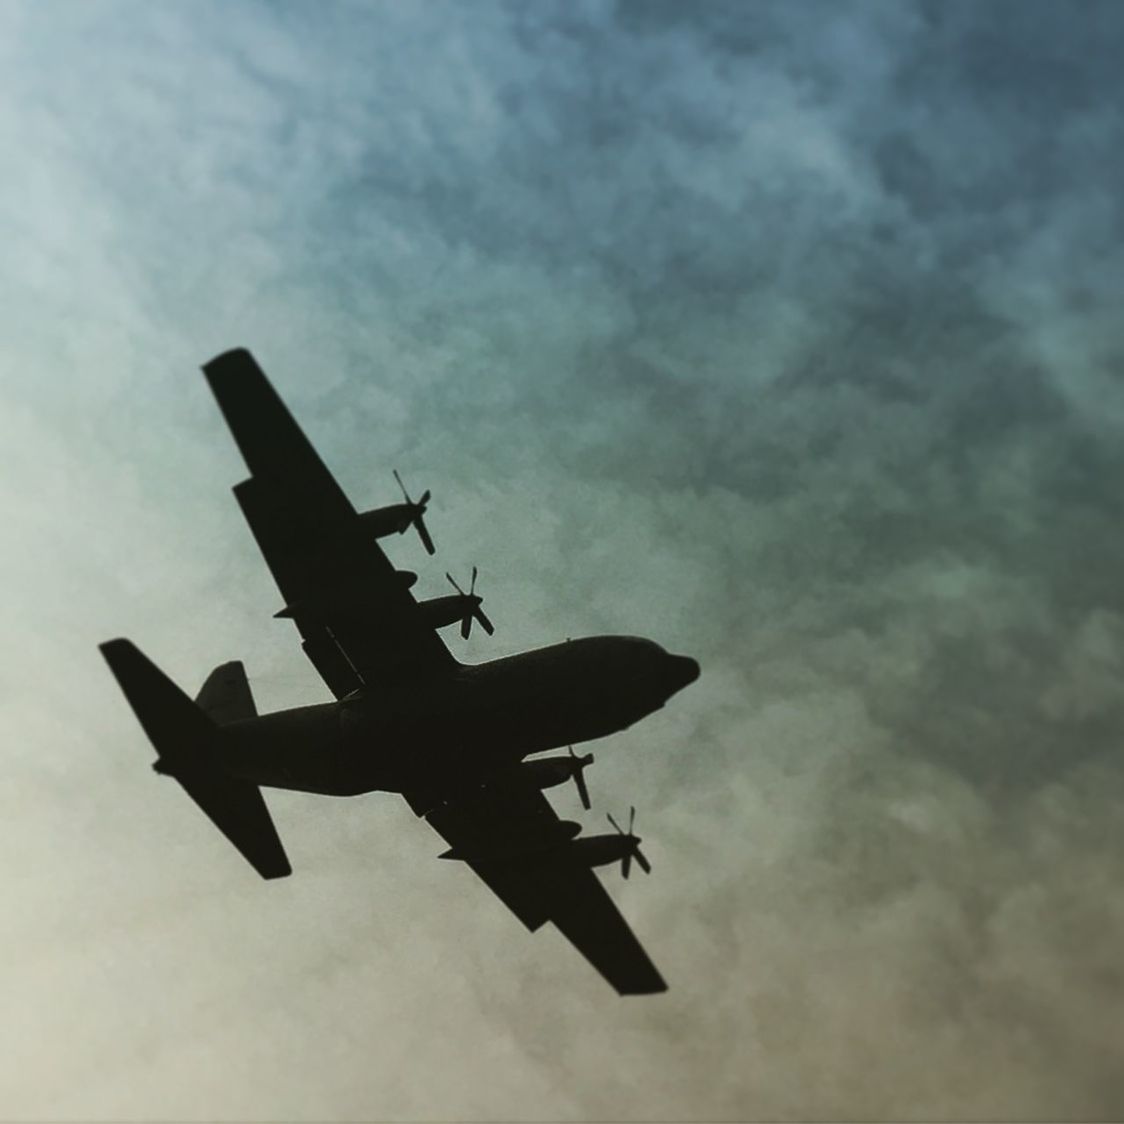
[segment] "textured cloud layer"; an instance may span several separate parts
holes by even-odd
[[[0,1049],[0,1110],[14,1116],[393,1118],[1114,1118],[1124,1112],[1121,799],[1124,345],[1119,326],[1124,16],[1116,3],[864,3],[327,5],[6,5],[0,12],[0,133],[13,160],[0,192],[4,585],[9,597],[0,690],[8,755],[0,795],[11,983]],[[94,652],[97,640],[129,634],[189,688],[219,661],[241,655],[267,710],[324,695],[272,613],[278,601],[227,490],[243,472],[196,366],[234,343],[252,347],[358,503],[388,498],[390,466],[435,492],[432,526],[442,553],[425,591],[477,562],[498,635],[468,647],[473,660],[587,632],[640,632],[701,659],[704,677],[660,715],[596,750],[597,807],[636,805],[654,875],[611,887],[673,986],[667,997],[623,1004],[552,934],[529,938],[466,874],[429,861],[438,841],[393,799],[270,798],[298,874],[282,886],[259,886],[183,800],[146,771],[143,741]]]

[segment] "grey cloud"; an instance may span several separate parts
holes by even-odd
[[[1120,17],[1115,4],[1019,4],[441,5],[5,7],[2,133],[21,155],[2,190],[3,454],[9,646],[0,674],[7,744],[4,859],[14,918],[4,955],[19,967],[0,1077],[4,1110],[25,1115],[640,1118],[1089,1118],[1119,1114],[1120,731],[1119,326]],[[450,569],[480,563],[496,642],[471,641],[470,660],[592,630],[643,632],[703,660],[704,678],[664,713],[595,752],[598,809],[638,804],[654,876],[611,887],[674,984],[666,1000],[615,1007],[562,945],[526,937],[477,886],[429,859],[433,839],[393,802],[272,798],[299,874],[275,895],[256,890],[204,824],[146,773],[141,743],[92,646],[113,633],[130,633],[188,687],[221,659],[244,657],[266,709],[321,697],[273,612],[276,599],[228,493],[241,468],[194,367],[235,342],[253,347],[357,502],[384,498],[391,464],[434,493],[434,534]]]

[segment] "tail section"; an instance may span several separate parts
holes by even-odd
[[[206,679],[196,699],[196,703],[216,724],[223,725],[235,721],[256,717],[257,711],[242,661],[232,661],[215,668]]]
[[[190,797],[265,879],[289,875],[292,870],[258,787],[250,781],[224,772],[218,754],[218,722],[253,716],[253,704],[240,662],[219,667],[209,676],[196,704],[128,640],[118,639],[100,645],[100,649],[158,755],[155,770],[174,777]],[[248,705],[251,714],[235,713]]]

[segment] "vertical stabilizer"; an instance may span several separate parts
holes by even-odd
[[[257,711],[242,661],[231,661],[215,668],[207,678],[196,698],[196,703],[216,724],[223,725],[231,722],[257,717]]]

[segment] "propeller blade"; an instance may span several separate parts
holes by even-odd
[[[607,813],[607,818],[616,831],[621,834],[625,834],[618,824],[614,818],[611,813]]]
[[[635,807],[630,807],[629,826],[628,834],[631,835],[633,834],[634,821],[635,817]]]
[[[394,477],[407,503],[413,504],[405,488],[397,469],[393,470]]]
[[[641,852],[637,846],[634,853],[637,863],[646,874],[650,874],[651,870],[651,865]]]
[[[467,640],[470,635],[473,617],[473,613],[466,613],[462,618],[460,632],[462,639]]]
[[[474,593],[478,570],[475,564],[472,569],[469,596],[473,595]]]
[[[472,614],[489,636],[494,635],[495,628],[478,604]]]
[[[584,779],[583,772],[584,766],[579,766],[572,775],[576,786],[583,806],[585,810],[591,810],[591,803],[589,793]]]
[[[413,523],[426,550],[431,555],[435,554],[435,547],[424,522],[420,510],[413,520]]]
[[[622,862],[622,874],[626,881],[629,877],[631,863],[632,851],[625,852]]]
[[[464,592],[455,580],[450,573],[446,572],[446,578],[456,591],[462,596],[466,596]]]
[[[425,509],[431,497],[431,492],[427,488],[417,502],[416,506],[423,510]]]

